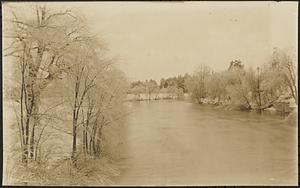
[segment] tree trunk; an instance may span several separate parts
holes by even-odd
[[[85,143],[86,153],[89,154],[88,140],[87,129],[85,131]]]
[[[73,124],[72,139],[72,154],[71,156],[73,164],[74,165],[76,166],[76,141],[77,141],[76,138],[76,132],[77,124],[76,113],[76,109],[73,109]]]
[[[35,102],[33,108],[33,125],[31,130],[30,145],[29,158],[32,159],[33,159],[35,152],[34,153],[35,147],[34,148],[35,142],[35,129],[39,124],[39,108],[40,98],[39,93],[36,93]]]
[[[25,145],[23,145],[22,152],[22,161],[23,163],[27,163],[28,162],[27,157],[28,156],[27,153],[27,146]]]
[[[87,126],[84,126],[82,131],[83,135],[82,134],[83,138],[83,142],[82,147],[83,145],[83,151],[84,157],[85,159],[87,151],[86,148],[86,128],[85,127]]]
[[[261,96],[260,85],[260,81],[259,68],[258,69],[258,83],[257,87],[258,93],[258,104],[260,110],[261,108],[261,104],[262,106],[261,100]]]

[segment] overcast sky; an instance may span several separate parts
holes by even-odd
[[[247,66],[256,66],[267,61],[271,54],[273,47],[277,46],[283,48],[297,47],[297,2],[221,2],[122,2],[72,2],[63,4],[67,7],[77,7],[86,18],[93,31],[103,40],[107,43],[111,55],[119,58],[119,65],[131,80],[146,79],[154,79],[158,80],[163,77],[175,76],[179,74],[192,73],[199,64],[207,64],[217,71],[226,69],[232,59],[240,59]]]

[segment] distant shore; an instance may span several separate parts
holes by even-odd
[[[190,96],[190,94],[186,93],[180,96],[175,94],[169,93],[153,93],[149,95],[149,94],[145,93],[142,93],[138,94],[127,94],[126,101],[143,101],[164,100],[192,100]],[[261,111],[267,111],[271,113],[281,114],[284,115],[295,114],[296,109],[297,111],[297,106],[294,101],[288,99],[280,98],[272,105],[268,108],[266,108]],[[201,105],[211,105],[218,109],[230,110],[247,111],[249,111],[244,109],[242,105],[229,103],[231,102],[229,101],[220,101],[206,98],[202,101]],[[257,110],[255,108],[250,111]]]
[[[136,101],[153,100],[166,100],[183,99],[187,99],[189,98],[189,94],[186,93],[181,96],[177,95],[178,94],[166,93],[150,93],[152,94],[145,93],[142,93],[138,94],[127,94],[126,101]]]

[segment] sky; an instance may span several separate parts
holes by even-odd
[[[63,3],[53,2],[57,5],[61,5],[65,7],[75,7],[84,15],[91,30],[104,42],[109,50],[109,56],[118,58],[118,65],[126,74],[132,80],[154,79],[158,81],[163,78],[191,73],[201,64],[207,65],[217,71],[228,69],[230,60],[240,59],[246,67],[259,65],[266,62],[271,55],[273,47],[290,48],[297,50],[297,15],[298,7],[297,2],[79,2]]]

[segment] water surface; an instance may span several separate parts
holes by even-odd
[[[124,158],[119,162],[123,173],[115,180],[117,184],[126,185],[222,185],[230,185],[245,184],[249,185],[274,184],[297,184],[297,127],[287,125],[281,116],[261,115],[254,113],[216,109],[209,106],[203,106],[183,101],[145,101],[143,102],[130,102],[126,105],[131,113],[127,118],[126,137],[125,141],[126,151]]]

